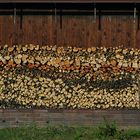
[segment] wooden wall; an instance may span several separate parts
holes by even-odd
[[[16,22],[14,26],[13,16],[0,16],[0,44],[10,44],[8,45],[17,44],[22,44],[31,43],[43,45],[46,44],[51,45],[55,45],[55,44],[59,46],[63,45],[65,46],[69,45],[81,47],[102,46],[110,47],[115,46],[123,45],[126,47],[134,47],[135,43],[134,39],[135,41],[136,35],[135,37],[133,18],[132,16],[102,16],[101,19],[101,30],[98,29],[99,22],[98,18],[95,24],[93,16],[63,16],[62,19],[62,29],[61,26],[60,21],[60,17],[58,16],[55,23],[55,17],[53,16],[23,16],[22,26],[23,26],[21,30],[20,25],[20,19],[17,15]],[[136,23],[136,30],[137,28],[137,21]]]
[[[47,126],[48,124],[53,125],[51,124],[60,125],[61,124],[70,126],[74,125],[74,126],[78,125],[89,126],[94,126],[104,123],[104,119],[105,119],[109,122],[114,122],[118,125],[117,126],[125,127],[123,126],[130,127],[140,127],[140,110],[93,110],[50,110],[44,109],[46,110],[32,109],[0,109],[0,128],[14,127],[23,126],[30,124],[35,124],[39,126]]]

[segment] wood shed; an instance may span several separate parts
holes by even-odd
[[[140,0],[0,0],[0,117],[1,121],[0,126],[16,126],[23,122],[34,122],[40,125],[44,125],[49,122],[56,123],[93,125],[102,122],[104,118],[115,121],[120,125],[129,125],[140,126],[140,37]]]
[[[69,45],[82,47],[101,46],[117,46],[121,45],[129,47],[135,46],[138,32],[139,28],[139,14],[140,0],[51,0],[13,0],[0,0],[0,9],[1,9],[0,13],[1,27],[0,34],[1,32],[0,38],[1,44],[18,44],[33,43],[42,45],[44,44],[61,46],[62,45]]]

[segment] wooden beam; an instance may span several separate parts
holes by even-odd
[[[94,3],[92,2],[99,3],[140,3],[140,0],[0,0],[0,3]]]
[[[90,16],[92,15],[93,17],[94,13],[94,12],[90,10],[81,10],[83,11],[77,10],[62,10],[64,11],[56,10],[57,11],[55,12],[55,10],[41,10],[35,9],[37,10],[33,9],[35,10],[28,9],[24,9],[22,12],[22,16],[27,15],[53,15],[54,17],[55,13],[56,13],[57,13],[57,17],[58,16],[64,15],[62,16],[69,15],[80,15],[78,16],[82,15],[81,16],[85,15]],[[133,16],[134,12],[133,14],[133,10],[125,11],[107,10],[102,10],[101,13],[101,15],[111,15],[109,16],[113,15],[111,16],[118,15],[124,15],[128,16],[126,15],[131,16],[129,15]],[[1,10],[0,8],[0,15],[13,15],[13,11],[12,9],[10,10]],[[19,16],[21,16],[21,11],[22,10],[18,9],[17,8],[16,13]],[[99,18],[102,18],[98,15],[100,15],[100,11],[98,9],[97,12],[97,16],[99,16]],[[136,14],[138,15],[138,10]]]

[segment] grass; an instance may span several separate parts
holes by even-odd
[[[115,123],[109,123],[105,121],[104,123],[96,127],[86,127],[80,126],[74,127],[70,126],[56,125],[58,126],[49,125],[46,127],[38,127],[34,125],[30,126],[15,128],[8,128],[0,129],[0,140],[140,140],[140,129],[129,129],[121,130],[116,127]]]

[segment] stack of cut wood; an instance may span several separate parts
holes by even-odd
[[[17,45],[11,46],[5,45],[0,47],[0,107],[12,107],[17,108],[21,107],[30,108],[34,107],[53,108],[98,108],[102,109],[111,108],[140,108],[138,81],[138,77],[140,76],[140,50],[136,49],[120,48],[91,47],[86,49],[68,46],[69,47],[46,46],[42,46],[30,44],[26,45]]]

